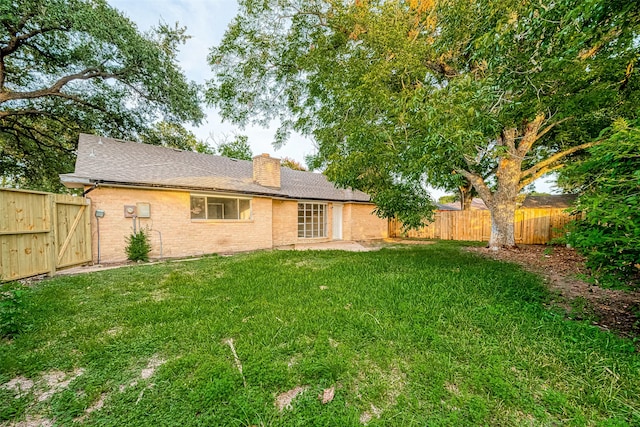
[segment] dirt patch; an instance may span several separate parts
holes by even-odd
[[[69,384],[84,373],[84,369],[77,369],[69,375],[61,371],[51,371],[43,376],[43,380],[48,388],[48,389],[37,396],[37,401],[42,402],[48,399],[56,393],[69,387]]]
[[[41,415],[34,413],[34,408],[37,410],[36,404],[47,400],[57,393],[68,388],[71,383],[85,372],[80,368],[70,373],[66,373],[61,371],[51,371],[43,374],[40,378],[35,381],[24,377],[17,377],[2,385],[0,387],[15,393],[15,398],[20,398],[31,392],[33,393],[34,401],[26,409],[26,416],[24,420],[12,422],[4,425],[14,427],[49,427],[55,425],[55,420],[45,418]]]
[[[406,374],[402,371],[398,361],[393,361],[387,369],[383,369],[373,362],[365,360],[360,363],[362,369],[359,373],[352,386],[352,393],[358,398],[366,409],[361,413],[360,420],[361,424],[366,424],[374,418],[379,418],[385,410],[397,404],[397,400],[404,389],[406,384]],[[384,387],[384,392],[381,400],[374,403],[361,400],[363,391],[371,387]]]
[[[306,386],[298,386],[286,392],[280,394],[276,397],[275,401],[275,405],[278,410],[282,411],[285,409],[291,409],[291,404],[293,400],[300,394],[307,390],[309,388]]]
[[[155,289],[151,294],[151,299],[155,302],[160,302],[166,300],[169,295],[169,294],[166,290],[162,289]]]
[[[330,402],[334,399],[335,393],[335,386],[331,387],[323,390],[323,391],[318,397],[322,404],[326,404]]]
[[[367,425],[373,418],[374,417],[379,419],[382,413],[382,410],[376,407],[372,404],[370,406],[370,410],[362,413],[359,419],[360,423]]]
[[[8,426],[13,427],[51,427],[54,425],[54,421],[49,419],[44,418],[39,416],[30,416],[28,415],[25,420],[8,424]]]
[[[112,337],[114,337],[122,333],[123,332],[123,328],[119,326],[114,327],[104,332],[108,335]]]
[[[148,362],[147,367],[142,370],[140,375],[141,379],[149,379],[155,373],[156,369],[166,363],[167,360],[161,359],[157,356],[153,356]]]
[[[445,383],[445,387],[448,392],[454,395],[460,395],[460,393],[459,389],[455,383],[447,383],[449,382]]]
[[[588,271],[585,265],[585,259],[573,249],[562,246],[530,245],[521,245],[517,248],[494,251],[484,248],[467,248],[467,250],[490,258],[517,263],[529,271],[535,272],[546,278],[545,282],[551,291],[559,294],[565,302],[564,306],[570,311],[569,315],[579,319],[590,314],[597,318],[592,323],[605,330],[611,330],[624,337],[632,338],[640,336],[640,292],[605,289],[580,279],[580,276],[588,276]],[[572,305],[581,309],[571,311]]]
[[[106,397],[106,393],[102,393],[99,397],[97,401],[92,404],[94,405],[92,405],[86,409],[83,415],[74,419],[74,422],[84,422],[91,413],[102,409],[103,408]]]
[[[27,378],[23,377],[17,377],[0,386],[0,388],[8,390],[14,392],[16,398],[24,397],[28,392],[32,389],[34,385],[33,381]]]

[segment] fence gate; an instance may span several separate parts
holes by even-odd
[[[41,274],[53,274],[57,269],[87,263],[92,260],[91,247],[90,209],[88,199],[66,195],[8,189],[0,189],[0,281],[9,281]]]

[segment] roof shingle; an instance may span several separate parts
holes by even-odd
[[[99,183],[174,188],[183,188],[193,190],[235,192],[299,199],[369,202],[370,197],[362,191],[338,188],[319,173],[296,171],[285,167],[281,167],[281,189],[276,189],[259,185],[253,181],[253,162],[156,146],[84,134],[80,134],[76,163],[74,173],[61,175],[62,182],[68,186],[78,186],[95,183]]]

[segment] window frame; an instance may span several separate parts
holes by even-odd
[[[328,210],[327,203],[298,201],[297,220],[297,237],[300,239],[323,239],[328,237],[328,219],[327,214]],[[307,223],[309,219],[311,223]]]
[[[210,194],[190,193],[190,204],[189,208],[190,216],[190,220],[196,222],[209,222],[213,221],[230,222],[249,222],[253,220],[253,208],[252,197],[232,196],[228,195]],[[236,202],[236,209],[238,218],[224,218],[225,212],[224,203],[209,203],[208,198],[235,200]],[[194,218],[193,200],[195,198],[199,198],[204,199],[204,218]],[[209,218],[208,209],[210,204],[221,205],[223,218]],[[248,218],[241,218],[240,201],[248,201],[249,205],[249,214]]]

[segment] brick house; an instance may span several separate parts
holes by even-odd
[[[99,249],[101,262],[113,262],[125,260],[125,237],[140,227],[149,229],[152,246],[151,257],[183,257],[210,253],[243,251],[288,246],[304,243],[337,240],[365,240],[386,238],[388,233],[387,221],[376,216],[367,194],[354,190],[337,188],[321,174],[291,170],[280,166],[280,160],[264,154],[247,161],[89,135],[80,134],[75,172],[59,176],[68,188],[83,188],[92,208],[93,258],[97,262]]]

